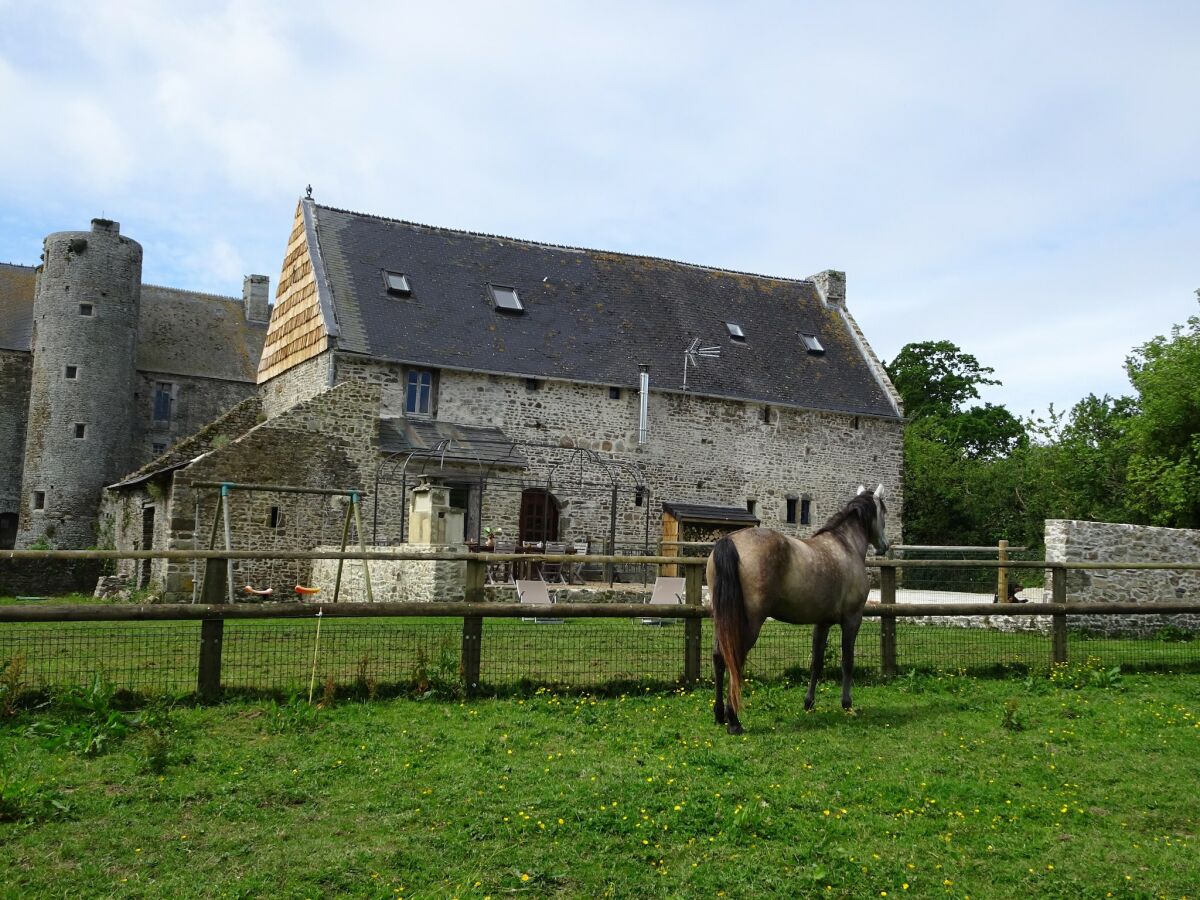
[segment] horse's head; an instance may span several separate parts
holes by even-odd
[[[864,486],[860,485],[857,494],[859,495],[868,494],[873,501],[875,508],[875,513],[869,526],[868,533],[868,541],[875,546],[879,554],[886,554],[889,546],[886,536],[886,506],[884,498],[884,486],[880,483],[873,492],[869,492]]]

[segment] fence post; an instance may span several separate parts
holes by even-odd
[[[896,641],[896,619],[892,616],[881,616],[881,668],[884,677],[893,677],[897,674]],[[897,573],[894,567],[888,566],[880,568],[881,588],[881,604],[893,606],[896,602],[896,593]]]
[[[461,657],[461,668],[464,686],[468,694],[473,693],[477,690],[480,676],[481,645],[483,620],[481,616],[466,616],[463,620],[463,627]],[[464,599],[469,603],[479,603],[484,601],[484,587],[486,580],[486,563],[470,559],[466,564],[464,588]]]
[[[203,619],[201,625],[201,633],[199,657],[197,690],[203,700],[212,701],[219,699],[221,692],[221,667],[224,619]]]
[[[1067,637],[1066,616],[1065,612],[1055,612],[1052,617],[1052,662],[1057,663],[1067,663]],[[1052,569],[1052,603],[1066,605],[1066,569],[1059,564]]]
[[[687,618],[684,623],[685,644],[684,651],[684,680],[689,684],[695,684],[700,679],[700,647],[703,621],[699,618]],[[685,568],[685,604],[699,607],[702,603],[702,586],[704,567],[697,565],[690,565]]]
[[[1009,574],[1007,568],[1002,566],[997,569],[997,591],[996,598],[998,603],[1006,603],[1010,601],[1008,586]],[[998,561],[1003,562],[1008,560],[1008,541],[1001,538],[998,542]]]

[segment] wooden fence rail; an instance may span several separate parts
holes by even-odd
[[[543,554],[417,554],[409,552],[383,552],[159,551],[7,551],[0,558],[206,559],[214,572],[221,572],[227,559],[446,559],[466,561],[465,601],[409,603],[218,603],[142,605],[0,606],[0,623],[156,621],[201,621],[197,691],[208,700],[220,696],[223,633],[225,620],[313,618],[450,617],[463,619],[461,667],[465,686],[470,692],[478,688],[484,618],[527,618],[531,607],[521,603],[484,602],[487,564],[500,560],[577,560],[579,556]],[[881,619],[881,663],[884,676],[897,674],[896,618],[936,616],[1051,616],[1051,659],[1058,664],[1067,660],[1067,618],[1073,615],[1200,615],[1200,602],[1106,603],[1067,602],[1066,572],[1076,569],[1131,569],[1200,570],[1200,563],[1070,563],[1038,561],[956,561],[871,559],[867,564],[880,568],[881,602],[868,604],[864,615]],[[896,569],[930,566],[1039,568],[1051,572],[1051,602],[1019,604],[941,603],[897,603]],[[655,618],[684,620],[683,677],[690,684],[700,677],[702,620],[711,617],[711,609],[702,604],[703,558],[588,556],[589,560],[685,565],[685,605],[654,606]],[[644,617],[648,609],[643,603],[561,603],[553,605],[553,617],[567,619]],[[220,600],[221,590],[206,595]]]

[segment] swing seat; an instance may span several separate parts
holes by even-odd
[[[258,589],[248,584],[242,588],[244,593],[259,596],[273,596],[273,588]]]
[[[297,584],[295,588],[296,593],[300,595],[314,595],[320,593],[320,587],[310,587]]]

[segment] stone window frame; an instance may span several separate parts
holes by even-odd
[[[611,400],[620,400],[622,393],[621,388],[617,386],[610,386],[608,389],[608,398]]]
[[[76,422],[73,426],[73,434],[75,439],[80,440],[86,439],[87,425],[86,423]]]
[[[95,305],[90,302],[81,302],[79,305],[79,315],[82,317],[95,317]]]
[[[64,367],[64,380],[79,380],[79,366],[74,364],[66,364]]]
[[[34,512],[43,512],[46,507],[46,492],[42,490],[33,490],[31,493],[31,510]]]
[[[785,499],[785,520],[786,524],[798,524],[798,503],[800,499],[798,495],[788,495]]]

